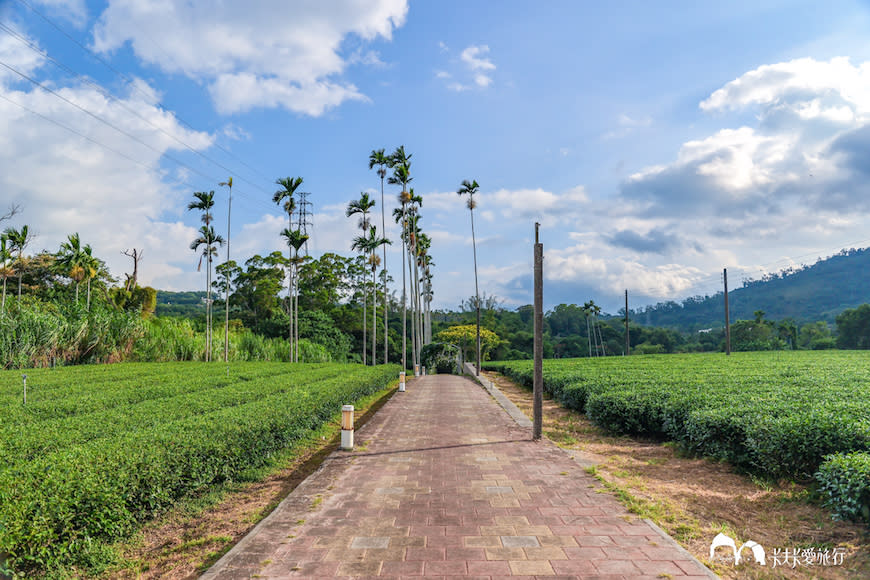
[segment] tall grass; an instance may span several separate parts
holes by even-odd
[[[125,359],[132,350],[133,345],[143,334],[142,320],[136,315],[92,305],[90,312],[80,304],[49,302],[25,298],[20,301],[10,300],[4,313],[0,318],[0,367],[5,368],[20,368],[100,362],[116,362]]]
[[[158,318],[144,320],[136,313],[121,311],[93,303],[89,312],[80,304],[53,302],[24,297],[19,304],[13,296],[7,299],[6,311],[0,317],[0,368],[27,368],[90,363],[105,363],[127,361],[205,361],[206,342],[204,333],[196,331],[188,319]],[[230,331],[229,358],[233,361],[289,361],[289,344],[285,339],[265,338],[246,329]],[[324,346],[302,339],[300,345],[300,362],[330,362],[333,358]],[[222,361],[224,345],[218,330],[212,345],[211,360]]]
[[[205,361],[206,347],[205,334],[194,329],[189,319],[164,317],[147,320],[144,324],[144,336],[136,343],[130,360],[163,362],[168,361]],[[263,337],[247,329],[237,330],[230,329],[228,356],[231,361],[262,361],[289,362],[289,342],[283,339]],[[300,343],[300,362],[331,362],[332,357],[328,351],[321,345],[302,339]],[[216,361],[223,361],[224,347],[221,330],[218,326],[215,330],[210,359]]]

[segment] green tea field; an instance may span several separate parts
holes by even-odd
[[[851,351],[829,352],[797,352],[704,354],[544,360],[544,387],[562,406],[585,413],[594,423],[613,432],[676,441],[686,450],[699,455],[727,461],[743,469],[771,479],[817,480],[828,505],[838,516],[855,519],[870,519],[870,466],[866,452],[870,447],[870,359],[866,352]],[[529,387],[533,379],[532,361],[489,362],[486,368],[497,371]]]
[[[212,485],[246,479],[246,474],[269,462],[271,455],[289,448],[338,414],[340,407],[382,390],[398,378],[398,365],[371,367],[332,364],[236,363],[231,365],[190,363],[142,363],[27,370],[27,401],[25,406],[23,372],[0,371],[0,563],[5,559],[6,572],[34,574],[76,566],[88,566],[112,542],[128,536],[152,515]]]

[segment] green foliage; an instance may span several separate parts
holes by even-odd
[[[145,362],[200,361],[205,360],[206,343],[204,333],[196,330],[192,321],[181,318],[163,317],[146,321],[142,338],[137,341],[129,360]],[[276,361],[289,362],[289,342],[281,338],[270,338],[246,329],[235,330],[231,328],[229,335],[229,361]],[[307,340],[300,340],[300,362],[329,362],[333,360],[331,353],[324,345]],[[210,360],[222,360],[224,347],[223,340],[217,336],[212,345]]]
[[[836,317],[836,321],[838,333],[837,344],[840,348],[851,349],[866,349],[870,348],[870,304],[863,304],[854,309],[849,309],[844,311]]]
[[[142,318],[148,318],[154,315],[157,308],[157,299],[158,293],[153,287],[142,287],[138,286],[129,291],[121,287],[117,287],[109,289],[109,295],[114,305],[120,309],[140,314]]]
[[[821,466],[816,476],[820,491],[825,497],[825,506],[830,508],[836,517],[841,519],[860,520],[870,523],[870,453],[862,452],[840,453],[829,456]]]
[[[4,316],[0,317],[0,367],[5,368],[20,368],[96,362],[115,362],[124,359],[131,351],[136,340],[143,335],[143,327],[138,314],[122,312],[96,304],[88,311],[84,304],[63,302],[45,301],[32,297],[25,297],[12,307],[8,304]]]
[[[352,403],[384,388],[399,374],[397,366],[297,365],[254,363],[236,363],[228,370],[222,365],[191,363],[150,363],[35,370],[28,373],[28,405],[20,405],[20,373],[0,372],[0,498],[0,553],[8,553],[7,563],[14,571],[31,576],[56,568],[93,565],[110,543],[129,536],[142,522],[179,499],[205,491],[210,485],[245,479],[251,470],[268,463],[275,452],[294,446],[315,429],[333,419],[342,404]]]
[[[564,406],[586,413],[594,422],[614,432],[675,440],[692,452],[730,462],[741,468],[770,478],[810,478],[828,454],[870,449],[870,422],[865,405],[870,392],[870,367],[859,353],[804,352],[740,353],[727,357],[715,354],[621,357],[544,361],[544,387]],[[532,361],[507,361],[485,365],[531,387]]]
[[[440,332],[434,336],[434,341],[456,345],[463,351],[465,361],[474,360],[476,351],[477,331],[476,325],[462,325],[458,326],[454,326]],[[496,333],[481,326],[480,330],[481,350],[481,356],[483,360],[487,360],[489,352],[499,344],[500,340]]]
[[[431,343],[424,346],[421,350],[420,358],[422,366],[426,368],[428,372],[442,374],[454,374],[458,372],[460,364],[459,357],[459,350],[453,345],[441,343]]]

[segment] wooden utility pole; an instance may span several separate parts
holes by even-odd
[[[535,222],[534,268],[534,373],[533,396],[533,440],[540,440],[542,436],[542,410],[543,388],[542,366],[543,352],[543,279],[542,275],[543,265],[543,246],[539,241],[539,228],[540,224]]]
[[[729,303],[728,296],[727,273],[727,268],[723,269],[724,289],[724,298],[725,320],[725,331],[726,351],[726,355],[731,355],[730,326]]]
[[[628,291],[626,288],[625,293],[625,354],[627,357],[630,353],[629,321],[628,298]]]

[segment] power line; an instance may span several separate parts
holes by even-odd
[[[72,42],[82,50],[115,74],[133,89],[148,99],[152,99],[153,95],[146,93],[129,77],[89,48],[80,42],[63,28],[37,9],[26,0],[17,1],[38,16]],[[216,142],[211,144],[267,182],[273,181],[268,178],[234,154]],[[175,112],[159,102],[155,105],[165,111],[170,111],[177,120],[186,127],[193,131],[200,132]],[[238,180],[243,181],[265,193],[270,193],[252,181],[235,171],[221,167],[236,176]]]
[[[105,97],[110,100],[154,129],[165,135],[198,156],[231,174],[237,174],[233,170],[206,155],[161,127],[156,125],[133,109],[127,106],[124,102],[113,95],[102,86],[79,73],[51,56],[47,52],[40,49],[24,37],[0,22],[0,29],[24,44],[34,52],[42,56],[63,70],[77,78],[82,82],[92,87]],[[266,190],[259,188],[264,192]]]

